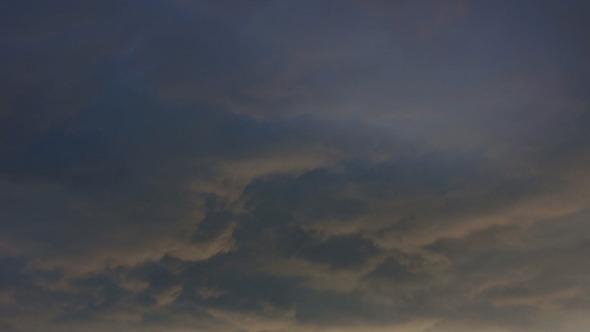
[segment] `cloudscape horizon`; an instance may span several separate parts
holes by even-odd
[[[20,0],[0,3],[0,94],[0,331],[13,332],[304,332],[585,332],[590,330],[590,22],[590,5],[587,1],[509,0],[193,0]]]

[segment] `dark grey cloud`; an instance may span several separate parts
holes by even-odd
[[[396,282],[401,282],[406,281],[415,277],[411,272],[409,272],[407,267],[399,263],[395,258],[389,257],[375,269],[368,274],[368,277],[373,278],[382,278]]]
[[[358,266],[366,262],[369,257],[379,252],[379,250],[371,241],[362,239],[358,236],[343,236],[339,237],[334,237],[324,241],[313,243],[313,242],[300,248],[296,254],[312,262],[319,263],[326,263],[335,268],[341,268]]]
[[[588,324],[588,257],[589,138],[588,6],[580,1],[382,1],[378,0],[282,1],[53,1],[26,1],[0,3],[0,216],[0,329],[10,331],[169,331],[381,331],[582,331]]]

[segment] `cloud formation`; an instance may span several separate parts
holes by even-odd
[[[219,332],[382,331],[444,332],[449,331],[535,331],[582,332],[590,325],[590,267],[585,259],[590,253],[590,153],[588,5],[578,1],[389,1],[365,0],[295,1],[52,1],[25,0],[0,3],[0,152],[0,330],[14,332],[51,331],[215,331]]]

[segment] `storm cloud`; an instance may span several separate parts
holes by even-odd
[[[590,46],[589,5],[581,1],[392,1],[370,0],[284,1],[186,1],[182,0],[52,1],[25,0],[0,3],[0,330],[14,332],[45,331],[197,332],[401,331],[405,332],[522,331],[582,332],[590,327],[590,221]]]

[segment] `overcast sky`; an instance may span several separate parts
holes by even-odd
[[[247,0],[20,0],[0,2],[0,330],[8,332],[495,332],[588,332],[590,323],[590,5],[587,0]]]

